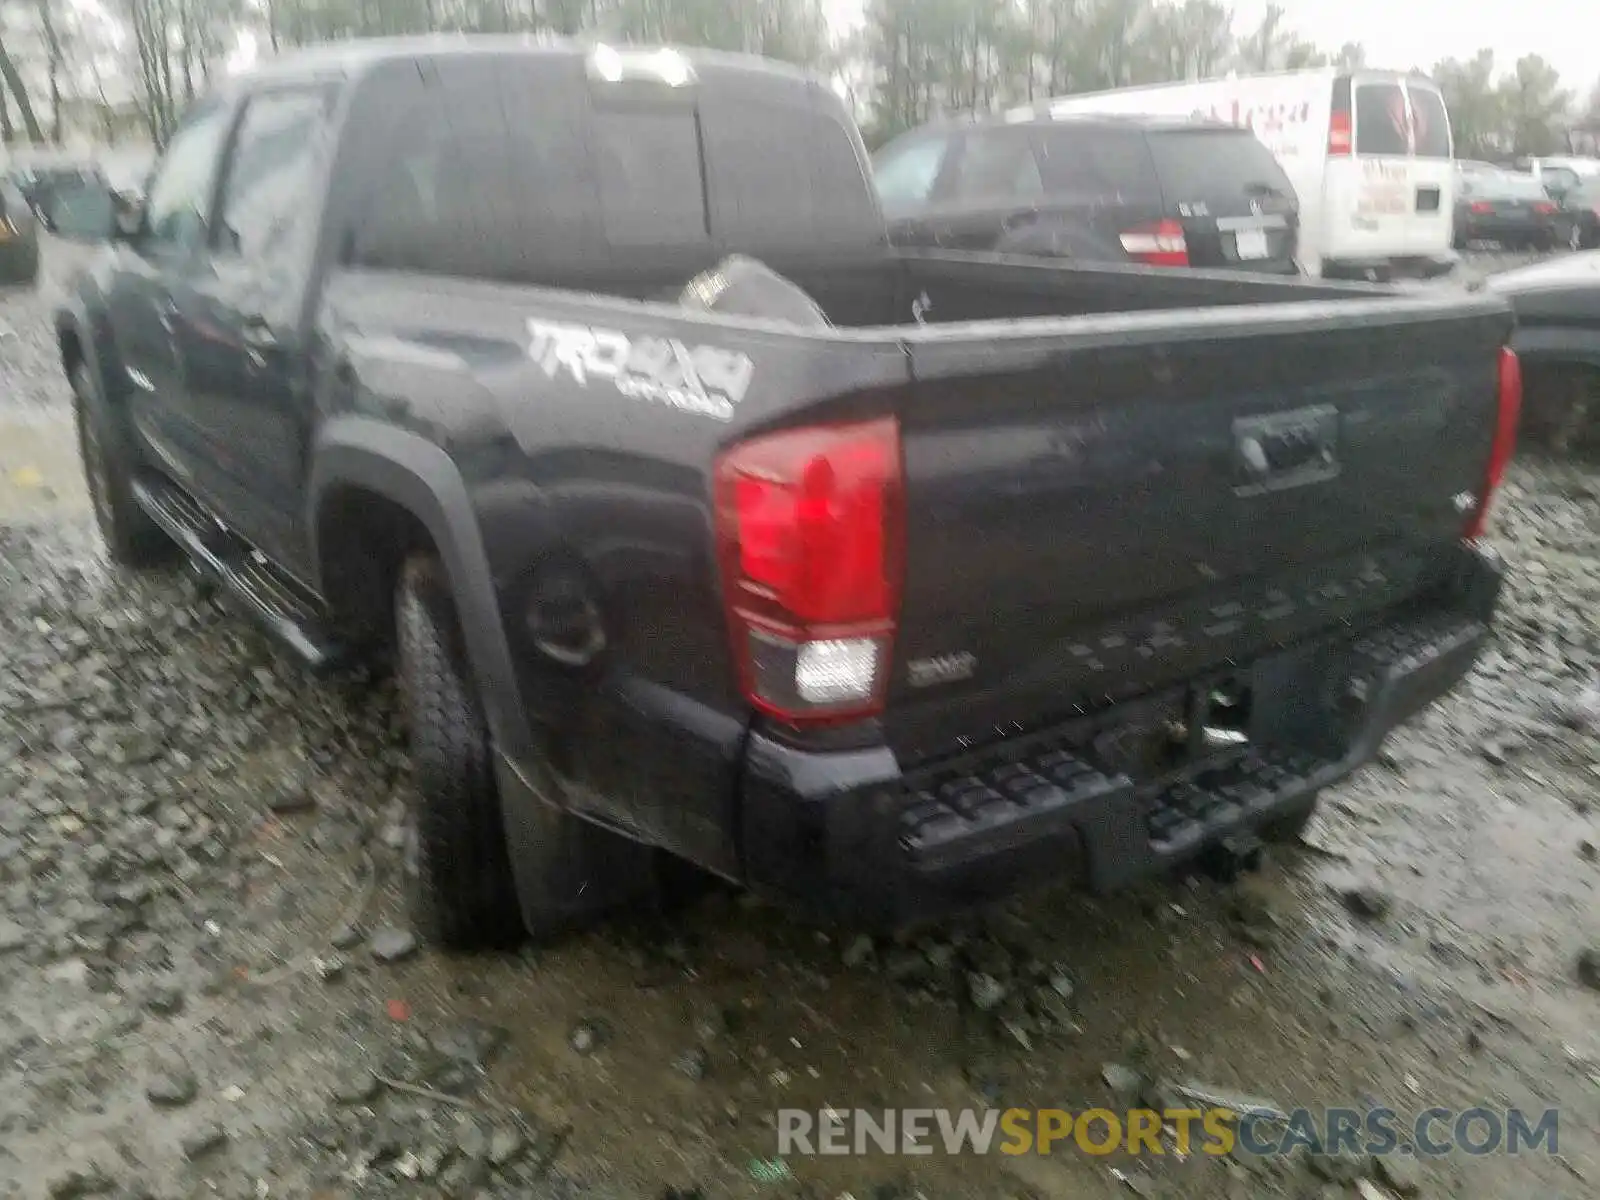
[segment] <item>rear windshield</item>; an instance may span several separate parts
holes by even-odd
[[[1415,128],[1415,156],[1421,158],[1448,159],[1451,151],[1447,112],[1441,95],[1435,89],[1408,83],[1407,88],[1410,97]]]
[[[1359,155],[1407,157],[1409,153],[1404,93],[1398,83],[1363,83],[1356,86],[1355,113],[1355,152]]]
[[[1195,130],[1154,132],[1146,139],[1168,204],[1244,196],[1296,201],[1296,194],[1276,159],[1252,133],[1240,130]]]
[[[593,143],[602,220],[610,242],[617,244],[695,241],[708,236],[699,136],[692,110],[662,111],[642,110],[596,111]]]
[[[1600,208],[1600,183],[1589,183],[1568,194],[1568,203],[1574,205]]]

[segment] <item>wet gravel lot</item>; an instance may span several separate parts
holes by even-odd
[[[1093,902],[1072,894],[1034,896],[956,924],[885,941],[805,927],[734,895],[711,894],[683,913],[642,915],[518,956],[449,960],[414,944],[403,919],[405,757],[388,684],[354,674],[316,683],[180,570],[131,577],[106,566],[91,528],[43,294],[0,291],[0,1198],[66,1196],[948,1197],[1600,1196],[1600,962],[1582,958],[1600,945],[1600,469],[1521,461],[1497,512],[1496,541],[1513,569],[1494,648],[1461,691],[1394,738],[1381,761],[1327,796],[1307,842],[1238,885],[1183,881]],[[1559,1154],[1343,1162],[1164,1156],[775,1157],[777,1108],[1115,1106],[1186,1080],[1294,1106],[1560,1108]]]

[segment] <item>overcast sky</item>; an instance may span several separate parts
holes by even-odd
[[[1427,70],[1444,57],[1466,58],[1485,46],[1495,49],[1498,68],[1507,69],[1528,52],[1541,54],[1560,71],[1565,85],[1584,98],[1600,78],[1600,0],[1525,0],[1517,5],[1490,4],[1482,0],[1278,0],[1291,27],[1318,45],[1334,50],[1347,41],[1362,42],[1372,66],[1405,70],[1417,65]],[[1257,24],[1269,0],[1233,0],[1236,32],[1246,30]],[[862,0],[823,0],[833,22],[842,27],[859,22]]]

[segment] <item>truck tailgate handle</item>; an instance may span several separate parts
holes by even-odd
[[[1317,482],[1338,476],[1340,467],[1337,450],[1338,412],[1333,405],[1320,405],[1291,411],[1238,418],[1233,423],[1235,492],[1243,496]]]

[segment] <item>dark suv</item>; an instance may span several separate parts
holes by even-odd
[[[882,206],[896,245],[1067,257],[1091,261],[1297,274],[1298,202],[1293,187],[1274,157],[1250,131],[1221,123],[1148,117],[1043,115],[1031,120],[993,118],[919,128],[892,141],[875,156],[874,173]]]

